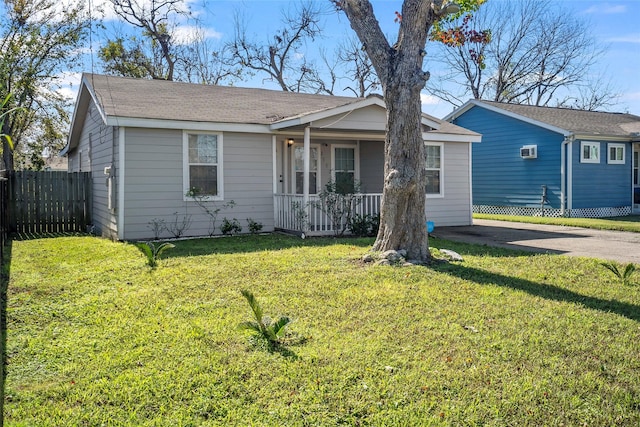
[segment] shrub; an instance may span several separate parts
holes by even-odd
[[[222,210],[232,208],[235,206],[235,201],[231,200],[220,205],[217,205],[217,201],[210,200],[208,196],[201,194],[200,190],[196,188],[191,188],[186,194],[186,196],[192,198],[197,205],[210,217],[209,232],[209,236],[213,236],[215,233],[218,213]]]
[[[148,223],[147,228],[148,228],[153,232],[155,240],[159,240],[162,231],[167,229],[166,224],[164,219],[154,218]]]
[[[312,204],[319,209],[329,217],[335,236],[343,236],[350,223],[355,207],[360,204],[362,200],[359,196],[360,186],[357,181],[350,185],[337,183],[332,180],[325,185],[325,189],[318,196],[321,201]]]
[[[220,228],[222,233],[225,235],[231,235],[239,233],[242,231],[242,227],[238,221],[238,220],[234,218],[235,219],[230,220],[225,217]]]
[[[373,216],[368,214],[362,215],[356,214],[350,219],[348,227],[350,232],[354,235],[360,237],[371,237],[377,235],[378,230],[379,226],[379,215],[377,214]]]
[[[264,226],[259,222],[254,221],[252,218],[247,218],[248,227],[251,234],[256,234],[260,232]]]
[[[173,220],[166,228],[175,238],[179,238],[183,235],[185,231],[189,229],[191,225],[191,215],[185,215],[180,218],[179,213],[175,211]]]

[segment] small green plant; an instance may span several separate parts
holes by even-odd
[[[265,339],[271,348],[281,344],[285,333],[285,327],[290,323],[290,319],[286,316],[282,316],[274,323],[269,317],[263,316],[263,312],[255,296],[249,290],[241,290],[241,293],[247,301],[252,310],[256,321],[251,321],[243,322],[239,325],[239,329],[252,331],[257,337]]]
[[[225,217],[220,228],[222,233],[225,235],[231,235],[239,233],[242,231],[242,227],[238,221],[238,220],[234,218],[235,219],[229,220],[229,219]]]
[[[162,253],[166,250],[175,247],[173,244],[166,242],[155,244],[151,242],[138,242],[134,244],[140,249],[147,258],[147,262],[150,267],[153,268],[157,267],[157,262]]]
[[[378,230],[379,226],[379,214],[374,215],[364,214],[366,215],[355,214],[349,221],[348,227],[350,232],[354,235],[360,237],[371,237],[377,235]]]
[[[631,278],[636,269],[635,265],[632,262],[626,265],[622,272],[615,263],[611,262],[602,263],[602,265],[613,273],[617,277],[619,278],[624,285],[632,285]]]
[[[247,218],[248,227],[251,234],[256,234],[260,232],[262,230],[263,226],[261,223],[256,221],[251,218]]]

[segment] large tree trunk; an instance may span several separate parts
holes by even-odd
[[[387,111],[387,124],[386,129],[384,183],[379,231],[373,250],[405,249],[408,258],[425,262],[430,259],[425,210],[425,171],[424,142],[422,138],[420,92],[429,76],[422,69],[425,45],[429,31],[434,22],[442,15],[443,0],[403,0],[397,41],[391,47],[375,17],[371,3],[367,0],[338,0],[337,4],[342,8],[363,45],[382,84]]]
[[[387,103],[387,132],[385,144],[384,186],[381,210],[380,227],[373,249],[380,251],[392,249],[403,249],[407,251],[407,257],[414,260],[426,261],[430,257],[426,225],[425,202],[425,158],[421,127],[421,112],[420,87],[407,88],[398,75],[386,86],[385,99],[395,101]]]

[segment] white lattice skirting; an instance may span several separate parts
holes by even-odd
[[[533,207],[501,206],[473,205],[473,212],[477,213],[507,215],[518,216],[535,216],[558,217],[591,218],[611,217],[631,215],[632,211],[632,206],[613,207],[591,208],[565,210],[563,215],[561,209]]]

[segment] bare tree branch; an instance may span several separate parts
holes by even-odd
[[[322,80],[319,72],[315,65],[307,60],[300,50],[308,40],[312,41],[321,35],[321,18],[324,10],[316,3],[310,1],[283,14],[282,23],[282,28],[274,33],[266,43],[254,41],[247,35],[246,25],[240,17],[236,17],[234,40],[229,45],[238,65],[249,69],[259,74],[265,74],[269,80],[275,81],[283,91],[306,92],[326,92],[328,87]]]

